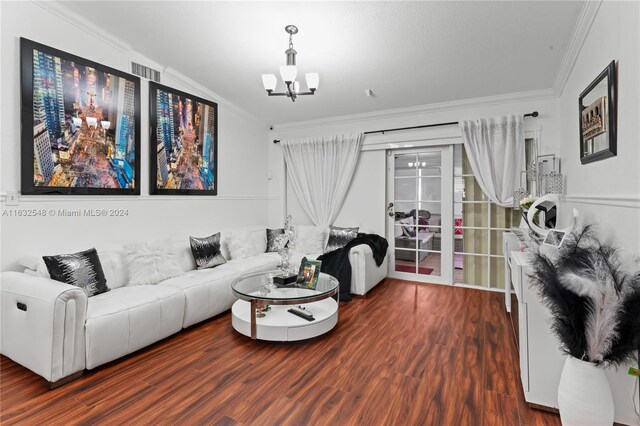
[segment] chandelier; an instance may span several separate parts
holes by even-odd
[[[286,57],[286,65],[280,66],[280,75],[286,86],[286,92],[274,92],[277,84],[277,77],[273,74],[262,74],[262,79],[263,85],[269,96],[288,96],[294,103],[298,96],[307,95],[313,95],[317,89],[319,81],[319,73],[306,73],[305,78],[309,92],[300,92],[300,82],[295,80],[297,75],[296,58],[297,51],[293,48],[292,36],[298,32],[298,28],[293,25],[286,25],[285,30],[289,35],[289,48],[285,51]]]

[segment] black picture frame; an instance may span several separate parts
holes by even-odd
[[[581,163],[585,164],[609,158],[617,155],[617,93],[615,59],[607,66],[579,96],[578,105],[579,114],[580,156]],[[585,100],[597,95],[591,92],[600,93],[606,84],[607,98],[599,97],[585,105]],[[597,145],[604,145],[599,150]]]
[[[20,38],[21,122],[21,195],[140,195],[140,139],[141,121],[140,78],[130,74],[25,38]],[[41,94],[47,86],[47,95],[41,95],[34,111],[34,87]],[[95,179],[104,181],[105,186],[96,186]],[[127,140],[124,144],[117,144],[117,139]],[[75,93],[67,89],[71,86],[78,89]],[[97,90],[82,92],[88,87]],[[51,149],[51,156],[47,156],[47,149]],[[34,52],[38,55],[37,68]],[[110,102],[115,95],[116,103]],[[34,71],[38,73],[37,84]],[[88,85],[89,74],[92,82]],[[36,121],[36,111],[40,115]]]
[[[149,183],[149,194],[154,195],[217,195],[218,191],[218,103],[154,82],[149,82],[149,109],[150,113],[149,130]],[[182,169],[185,165],[184,143],[188,143],[184,132],[193,132],[190,150],[195,156],[191,154],[191,161],[197,158],[197,173],[193,173],[194,165],[188,167],[195,179],[185,179]],[[165,107],[164,118],[165,128],[159,120],[159,95]],[[165,175],[159,167],[166,162]],[[188,111],[181,114],[183,102]],[[189,114],[188,107],[189,102],[192,110]],[[171,112],[171,116],[166,115]]]

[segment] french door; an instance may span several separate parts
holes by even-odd
[[[387,152],[387,237],[390,247],[391,262],[389,276],[395,278],[453,285],[453,145],[426,148],[394,150]]]

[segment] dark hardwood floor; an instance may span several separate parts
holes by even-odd
[[[519,378],[515,345],[509,332],[502,294],[463,288],[421,284],[388,279],[363,298],[340,304],[340,321],[332,332],[310,341],[293,343],[269,343],[250,340],[232,330],[229,312],[191,328],[145,349],[90,372],[80,379],[49,392],[43,379],[3,356],[0,367],[0,421],[3,425],[18,424],[202,424],[229,425],[241,424],[396,425],[560,425],[559,416],[528,408],[523,399]]]

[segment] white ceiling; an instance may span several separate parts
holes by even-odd
[[[583,4],[579,1],[435,2],[263,2],[145,1],[136,2],[68,1],[62,3],[132,45],[134,49],[160,64],[174,68],[269,124],[275,124],[511,93],[548,89],[552,87]],[[292,23],[301,30],[294,38],[294,46],[298,53],[299,76],[315,71],[320,73],[320,85],[315,97],[301,97],[294,104],[287,98],[265,96],[260,77],[262,73],[278,73],[278,66],[283,64],[288,41],[284,26]],[[376,97],[365,97],[364,89],[372,89]]]

